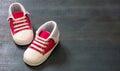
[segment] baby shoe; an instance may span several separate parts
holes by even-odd
[[[31,43],[33,39],[33,35],[32,26],[28,15],[30,14],[25,10],[25,9],[22,4],[15,2],[16,3],[12,3],[9,7],[9,13],[8,20],[10,24],[10,29],[13,39],[14,40],[16,44],[21,45],[26,45]]]
[[[52,21],[49,21],[47,22],[40,27],[39,28],[36,32],[36,35],[34,39],[31,44],[24,53],[23,59],[25,63],[26,63],[31,66],[35,66],[39,65],[45,61],[54,49],[58,43],[59,41],[59,37],[60,35],[56,22]]]

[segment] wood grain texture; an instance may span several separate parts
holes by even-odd
[[[0,52],[0,71],[120,71],[120,0],[28,0],[0,0]],[[14,2],[19,2],[23,4],[27,11],[31,14],[30,16],[32,24],[34,28],[34,32],[44,23],[47,21],[52,20],[56,21],[61,34],[60,38],[60,42],[59,44],[53,52],[46,62],[39,66],[35,67],[31,67],[27,65],[23,62],[23,54],[26,49],[29,46],[19,46],[15,44],[11,36],[11,34],[9,28],[9,24],[7,20],[8,12],[9,5]]]

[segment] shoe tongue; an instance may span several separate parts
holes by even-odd
[[[23,15],[25,14],[21,11],[17,11],[19,12],[15,12],[14,11],[13,16],[15,19],[18,18],[25,16]]]
[[[39,36],[45,39],[46,39],[50,36],[50,32],[49,32],[45,30],[44,30],[40,32]]]

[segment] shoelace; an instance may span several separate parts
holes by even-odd
[[[25,16],[22,17],[14,20],[13,25],[14,23],[14,32],[18,31],[25,28],[29,28],[30,27],[26,25],[28,24]]]
[[[30,45],[35,48],[36,48],[42,52],[44,52],[44,48],[46,48],[48,44],[49,44],[47,40],[38,36],[36,36],[35,41],[34,39],[33,44]],[[40,45],[38,46],[42,47],[40,48],[34,44]]]

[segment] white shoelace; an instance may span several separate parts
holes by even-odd
[[[24,19],[27,17],[24,16],[20,18],[14,20],[13,24],[16,24],[14,27],[15,28],[14,32],[15,32],[22,29],[27,28],[28,28],[30,27],[26,25],[29,23],[25,22],[28,20]],[[20,24],[17,23],[22,23]],[[24,25],[25,25],[25,26],[24,27]],[[21,26],[23,27],[20,27]]]
[[[36,36],[35,40],[33,42],[34,44],[31,44],[31,46],[41,51],[42,52],[44,52],[44,49],[41,49],[44,48],[48,47],[45,45],[48,45],[48,41],[45,39],[38,36]],[[40,46],[42,47],[40,48],[39,47],[35,45],[33,45],[36,44]]]

